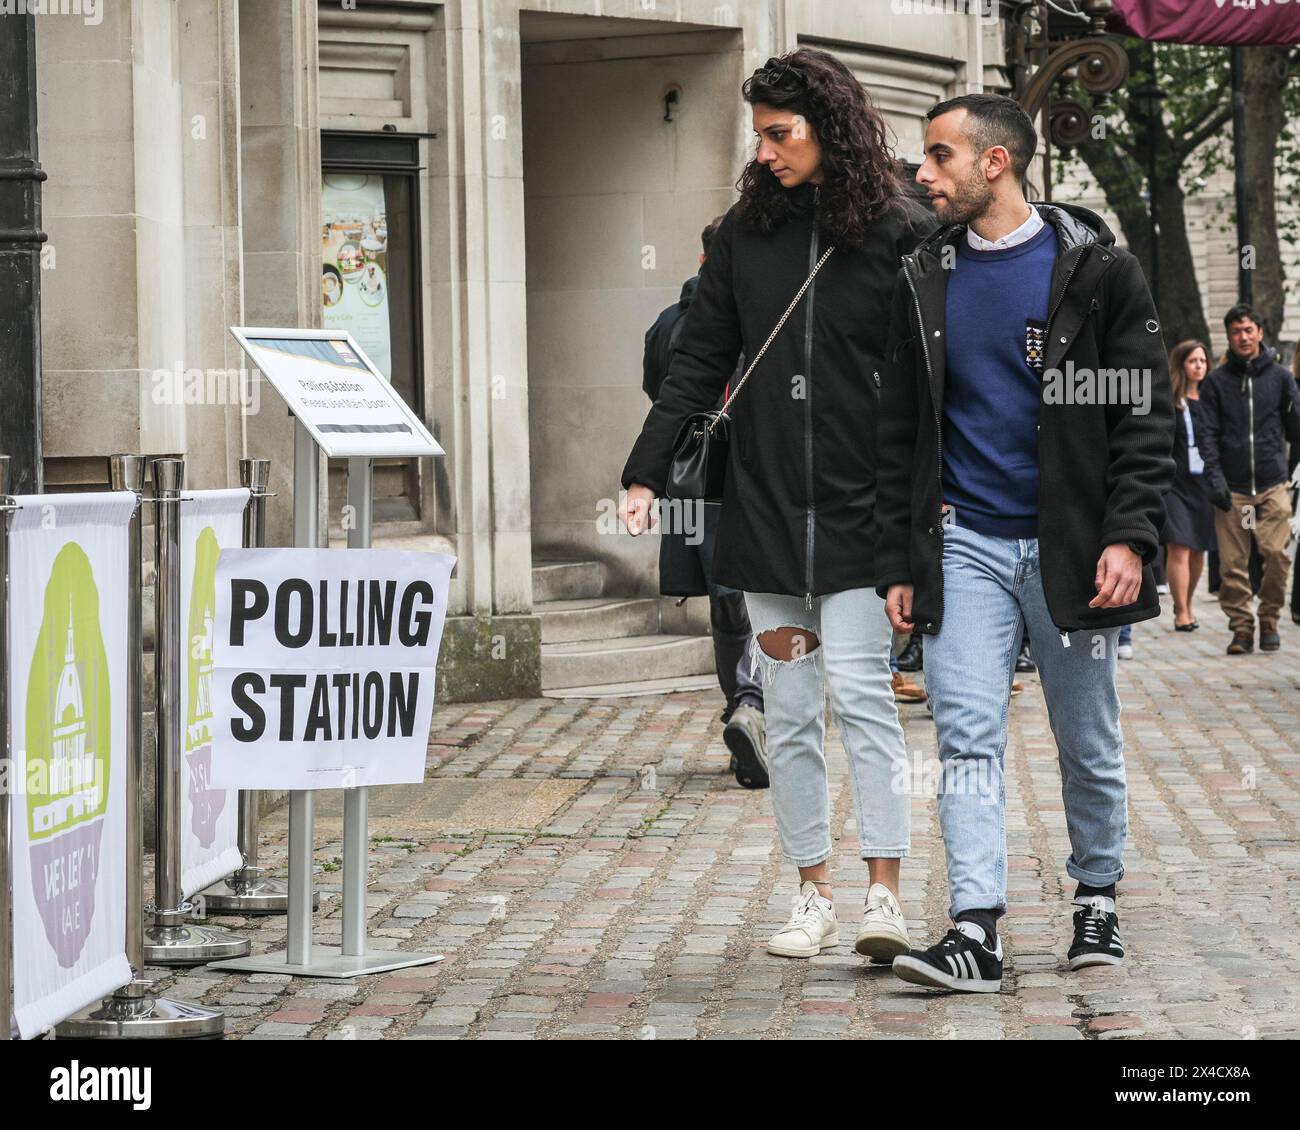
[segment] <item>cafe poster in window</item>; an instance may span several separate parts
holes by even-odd
[[[322,199],[323,272],[322,277],[323,326],[348,331],[388,381],[392,379],[386,209],[382,176],[336,171],[323,176]]]

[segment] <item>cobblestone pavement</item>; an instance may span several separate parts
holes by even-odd
[[[850,950],[868,884],[857,845],[844,754],[833,729],[830,738],[837,910],[846,944],[809,962],[768,956],[762,942],[787,915],[796,875],[780,858],[767,791],[742,791],[728,772],[715,692],[595,701],[525,700],[441,707],[435,718],[426,783],[376,791],[372,798],[370,928],[374,947],[444,952],[444,962],[351,981],[150,969],[168,995],[224,1008],[229,1036],[252,1039],[787,1038],[1263,1038],[1300,1036],[1300,841],[1300,630],[1285,623],[1282,653],[1229,659],[1221,654],[1229,636],[1217,607],[1204,602],[1199,633],[1175,636],[1170,615],[1135,629],[1136,660],[1120,664],[1132,826],[1120,906],[1129,959],[1122,967],[1068,972],[1063,961],[1070,934],[1066,838],[1053,740],[1035,677],[1013,703],[1006,773],[1010,883],[1004,942],[1009,957],[1003,991],[997,996],[932,994],[867,965]],[[924,707],[904,707],[907,743],[916,768],[912,856],[903,863],[903,903],[914,938],[933,940],[946,928],[943,859],[932,784],[935,733]],[[338,809],[318,801],[316,941],[337,943],[340,930]],[[214,919],[252,934],[257,952],[283,946],[284,919]],[[286,813],[282,810],[263,821],[264,862],[284,864]]]

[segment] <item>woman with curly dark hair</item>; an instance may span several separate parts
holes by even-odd
[[[909,848],[910,793],[906,751],[891,686],[889,626],[874,583],[875,423],[890,301],[901,256],[935,227],[927,212],[906,195],[882,118],[848,68],[828,52],[804,48],[765,64],[742,86],[759,143],[738,184],[741,196],[718,229],[665,381],[625,467],[623,518],[633,535],[647,529],[650,505],[664,491],[678,430],[689,415],[714,408],[741,356],[754,359],[746,379],[732,386],[730,453],[714,561],[714,581],[744,591],[764,677],[768,764],[743,768],[769,779],[784,856],[799,869],[801,887],[791,919],[767,944],[773,954],[807,958],[839,942],[829,879],[832,834],[823,738],[826,682],[849,759],[859,854],[868,862],[871,884],[856,951],[886,962],[910,944],[898,900],[899,860]]]

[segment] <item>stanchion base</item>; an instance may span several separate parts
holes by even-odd
[[[202,891],[198,897],[203,899],[204,913],[254,915],[288,913],[288,892],[286,883],[280,880],[267,879],[261,882],[254,888],[242,891],[238,891],[223,880]],[[320,891],[312,890],[312,911],[319,909]]]
[[[57,1025],[55,1029],[55,1039],[157,1039],[161,1038],[220,1039],[224,1034],[224,1014],[219,1010],[147,995],[131,999],[114,996],[87,1007]]]
[[[147,925],[144,931],[143,957],[146,964],[189,966],[206,964],[213,961],[247,955],[251,948],[250,940],[220,927],[185,923],[173,926]]]
[[[213,962],[209,967],[213,969],[247,972],[284,974],[302,977],[319,977],[342,978],[385,972],[425,964],[431,964],[443,960],[443,955],[400,951],[374,952],[363,955],[343,955],[340,947],[324,946],[312,946],[309,962],[304,964],[289,964],[285,950],[260,956]]]

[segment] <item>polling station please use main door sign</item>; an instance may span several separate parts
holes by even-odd
[[[445,453],[426,427],[347,332],[335,329],[316,330],[234,327],[229,331],[328,457],[402,457],[439,456]]]

